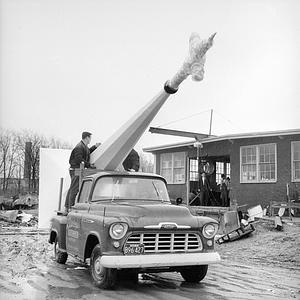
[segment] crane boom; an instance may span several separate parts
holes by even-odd
[[[91,154],[91,162],[95,165],[97,169],[108,170],[115,170],[123,161],[138,141],[149,125],[169,96],[177,91],[181,82],[191,75],[193,80],[198,81],[202,81],[204,74],[205,53],[212,46],[215,33],[206,40],[201,40],[198,34],[194,33],[190,36],[189,45],[189,54],[178,72],[174,75],[172,79],[166,82],[163,89],[147,104],[142,108],[120,128],[106,141]]]

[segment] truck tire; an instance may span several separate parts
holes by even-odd
[[[90,269],[93,280],[96,286],[102,289],[111,289],[115,286],[117,277],[117,270],[115,269],[108,268],[101,266],[100,262],[101,256],[101,248],[99,244],[94,247],[94,248],[91,255],[90,264]]]
[[[60,263],[61,264],[65,264],[67,260],[68,256],[67,252],[63,252],[57,249],[58,241],[56,236],[54,244],[54,255],[56,262]]]
[[[199,266],[194,266],[181,269],[180,272],[185,281],[191,283],[197,283],[203,280],[207,273],[208,267],[208,265],[197,265]]]

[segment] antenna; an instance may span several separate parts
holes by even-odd
[[[212,125],[213,109],[211,109],[210,121],[209,134],[210,135],[211,135]]]

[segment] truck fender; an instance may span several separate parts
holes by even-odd
[[[100,244],[101,247],[101,239],[98,232],[93,231],[89,233],[86,239],[84,253],[84,261],[86,258],[90,258],[92,252],[94,248],[97,244]]]

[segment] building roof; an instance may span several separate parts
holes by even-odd
[[[263,132],[243,133],[236,134],[217,136],[209,137],[201,139],[201,143],[208,143],[221,141],[225,140],[246,139],[264,137],[280,136],[300,134],[300,129],[288,129],[290,130],[268,131]],[[143,151],[148,152],[153,152],[166,149],[182,147],[190,146],[194,146],[195,140],[189,140],[189,141],[170,144],[155,146],[151,147],[143,148]]]

